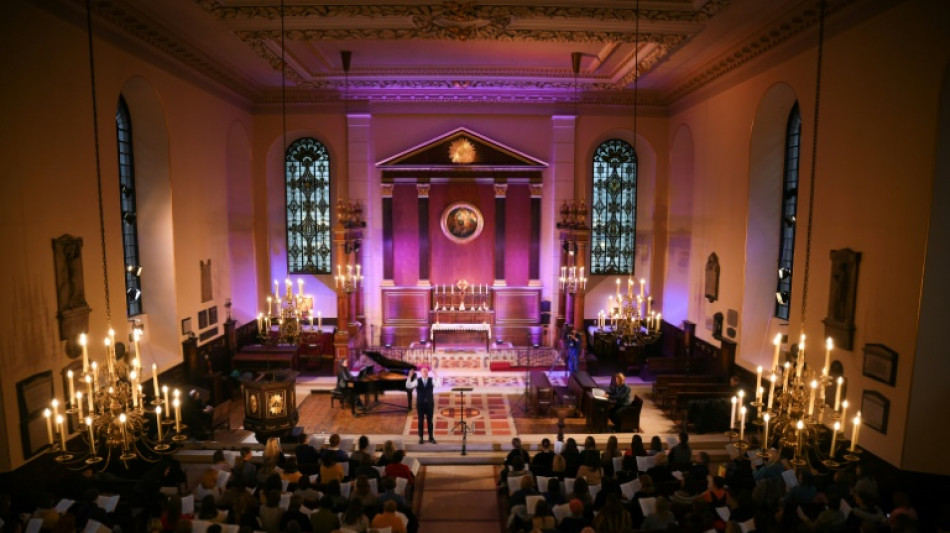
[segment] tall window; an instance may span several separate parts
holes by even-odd
[[[285,160],[288,269],[290,273],[319,274],[331,273],[330,188],[329,156],[325,146],[314,138],[301,138],[290,145],[286,151]]]
[[[598,147],[593,157],[593,186],[591,210],[592,236],[590,274],[633,274],[636,229],[637,156],[633,147],[625,141],[614,139],[605,142]]]
[[[796,225],[798,190],[799,164],[799,158],[801,135],[801,116],[797,102],[791,110],[787,123],[785,149],[785,159],[783,179],[782,212],[781,211],[778,266],[778,280],[776,296],[775,317],[787,320],[789,316]]]
[[[120,184],[120,204],[125,272],[127,315],[131,317],[143,313],[142,300],[141,269],[139,259],[139,249],[136,202],[132,130],[129,110],[124,98],[120,96],[116,112],[116,120],[119,180]]]

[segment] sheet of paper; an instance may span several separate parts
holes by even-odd
[[[231,473],[226,471],[218,471],[217,476],[217,488],[223,489],[226,487],[227,483],[231,476]]]
[[[97,499],[97,505],[108,513],[114,512],[116,507],[119,500],[119,495],[100,495]]]
[[[636,458],[638,471],[643,472],[647,471],[654,466],[656,461],[654,456],[639,456]]]
[[[190,494],[181,498],[182,510],[182,514],[194,515],[195,505],[194,499],[194,495]]]
[[[782,473],[782,477],[786,484],[787,488],[792,488],[798,485],[798,481],[794,470],[786,470]]]
[[[76,502],[72,499],[62,498],[57,504],[54,508],[58,513],[63,514]]]
[[[719,517],[724,521],[729,521],[731,514],[729,507],[725,506],[717,507],[716,506],[715,510]]]
[[[843,498],[840,501],[839,511],[846,517],[850,515],[852,508],[848,502]]]
[[[641,485],[639,479],[635,479],[628,482],[620,485],[623,497],[628,500],[632,499],[636,493],[640,491]]]
[[[751,531],[755,531],[754,519],[750,519],[746,521],[739,524],[742,533],[747,533]]]
[[[544,499],[544,497],[539,495],[528,495],[526,498],[526,502],[527,514],[534,516],[535,512],[538,502]]]
[[[40,533],[43,523],[43,518],[33,518],[28,521],[25,529],[25,533]]]
[[[642,498],[638,500],[644,517],[648,516],[654,513],[656,509],[656,498],[653,497],[649,498]]]
[[[554,506],[552,510],[552,514],[553,514],[557,523],[559,523],[566,517],[571,515],[569,505],[565,503],[566,504],[562,504]]]
[[[678,438],[674,436],[667,436],[666,439],[667,444],[668,448],[672,448],[678,444]]]

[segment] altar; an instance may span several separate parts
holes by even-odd
[[[465,345],[484,344],[487,351],[490,347],[491,337],[491,325],[487,323],[476,324],[468,323],[435,323],[430,326],[430,339],[433,351],[441,345]]]

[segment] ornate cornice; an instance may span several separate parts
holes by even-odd
[[[797,14],[787,17],[777,25],[762,31],[750,39],[738,49],[734,49],[711,64],[701,72],[691,77],[685,82],[675,87],[667,93],[665,100],[670,103],[704,86],[803,32],[818,23],[818,12],[810,5]],[[839,11],[858,0],[830,0],[826,6],[826,16]]]

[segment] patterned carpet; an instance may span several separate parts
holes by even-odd
[[[465,393],[465,421],[469,428],[469,436],[509,436],[515,434],[515,426],[507,396],[500,393]],[[461,436],[461,431],[455,428],[460,418],[459,393],[437,393],[436,398],[436,406],[434,412],[435,436]],[[403,434],[417,435],[418,419],[415,408],[406,418]]]

